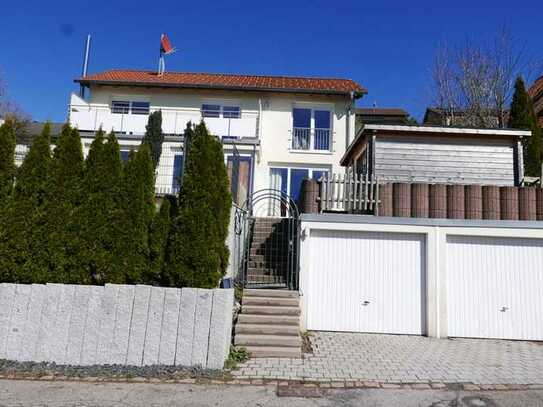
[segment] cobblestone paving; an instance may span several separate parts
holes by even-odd
[[[242,364],[232,373],[239,378],[251,378],[316,381],[339,381],[362,380],[397,383],[427,383],[432,382],[488,384],[528,384],[543,383],[543,343],[529,342],[468,339],[440,339],[412,336],[317,332],[310,336],[314,353],[305,355],[303,359],[264,358],[260,359],[252,359]]]

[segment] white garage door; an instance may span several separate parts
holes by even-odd
[[[307,287],[303,293],[307,307],[307,330],[411,334],[422,334],[424,329],[424,251],[425,239],[423,235],[396,233],[364,232],[313,230],[311,234],[310,259]]]
[[[542,240],[481,237],[447,236],[447,280],[448,336],[535,340],[543,340],[543,244]]]

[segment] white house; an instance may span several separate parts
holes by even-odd
[[[166,72],[160,75],[155,72],[128,70],[111,70],[79,78],[74,81],[91,91],[86,99],[72,93],[69,108],[69,123],[80,130],[86,154],[96,130],[101,127],[106,131],[113,130],[117,133],[123,154],[138,145],[144,133],[149,113],[158,110],[162,110],[165,141],[159,167],[156,188],[158,193],[176,193],[178,188],[176,177],[181,168],[183,157],[182,135],[188,121],[196,123],[203,119],[212,133],[222,139],[226,159],[231,172],[234,150],[238,151],[240,159],[238,185],[233,188],[237,195],[234,200],[242,204],[250,192],[268,188],[280,189],[297,200],[302,179],[308,177],[321,177],[323,173],[340,171],[340,160],[355,134],[355,100],[363,96],[367,91],[352,80],[338,79]]]

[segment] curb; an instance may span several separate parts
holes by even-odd
[[[188,378],[164,379],[153,377],[149,378],[143,377],[96,377],[90,376],[82,377],[55,375],[36,376],[26,373],[16,373],[5,375],[0,375],[0,380],[56,381],[62,381],[92,383],[142,383],[165,384],[200,384],[233,385],[272,386],[280,388],[299,388],[335,390],[340,389],[389,389],[393,390],[402,389],[418,390],[491,391],[536,390],[543,390],[543,383],[521,384],[487,384],[431,382],[404,383],[399,382],[362,381],[358,380],[348,381],[325,381],[283,380],[255,379],[205,378]]]

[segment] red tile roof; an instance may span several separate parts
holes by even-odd
[[[366,89],[350,79],[341,79],[271,76],[199,73],[167,72],[159,76],[156,72],[129,70],[111,70],[75,79],[75,81],[84,85],[97,84],[104,84],[163,87],[221,89],[236,90],[269,91],[303,93],[348,94],[353,91],[357,96],[367,93]]]

